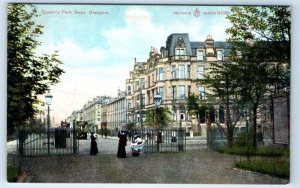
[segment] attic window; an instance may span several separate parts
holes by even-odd
[[[175,55],[179,56],[183,55],[187,55],[186,54],[185,48],[176,48],[175,51]]]

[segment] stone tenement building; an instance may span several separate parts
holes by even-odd
[[[159,53],[155,48],[151,48],[149,56],[146,62],[140,62],[134,61],[134,69],[130,73],[130,78],[126,80],[126,86],[127,118],[127,122],[136,122],[136,127],[138,127],[144,122],[147,109],[155,108],[153,97],[159,93],[162,97],[161,107],[166,106],[172,111],[172,127],[178,127],[180,124],[187,129],[192,128],[192,119],[188,113],[187,101],[186,98],[193,93],[197,96],[205,98],[205,93],[209,93],[209,90],[203,85],[198,84],[196,81],[199,79],[204,79],[204,75],[209,73],[208,72],[211,62],[221,62],[229,61],[230,49],[228,42],[218,42],[213,40],[212,36],[208,36],[204,42],[196,42],[190,41],[188,34],[185,33],[171,34],[167,39],[165,47],[161,47]]]

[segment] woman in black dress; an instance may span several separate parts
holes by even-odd
[[[97,138],[97,134],[96,136],[93,132],[91,135],[91,142],[90,155],[96,155],[98,153],[98,149],[96,140]]]
[[[126,158],[127,156],[126,157],[126,152],[125,148],[127,144],[127,135],[125,131],[122,130],[118,133],[119,141],[117,156],[119,158]]]

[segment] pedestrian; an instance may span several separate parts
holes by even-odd
[[[91,142],[90,155],[96,155],[98,152],[97,141],[96,143],[97,136],[93,131],[91,134]]]
[[[126,158],[127,156],[126,157],[126,152],[125,148],[127,144],[127,136],[126,131],[122,130],[120,131],[119,131],[118,135],[119,139],[119,143],[118,147],[117,156],[119,158]]]

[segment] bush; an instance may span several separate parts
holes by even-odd
[[[17,168],[9,166],[7,166],[7,181],[10,182],[17,182],[18,177],[18,173]]]
[[[285,148],[279,147],[262,147],[255,149],[249,147],[248,149],[249,155],[269,156],[281,156],[288,157],[289,155],[289,150]],[[222,153],[241,155],[247,155],[247,147],[221,147],[217,150]]]
[[[239,133],[237,137],[235,142],[235,146],[240,147],[247,147],[247,143],[248,145],[248,147],[252,147],[253,143],[252,134],[250,133],[243,132]]]
[[[254,160],[256,161],[242,161],[236,164],[237,167],[248,170],[259,172],[284,178],[289,178],[290,176],[290,165],[289,161],[283,161],[265,160],[260,161]]]

